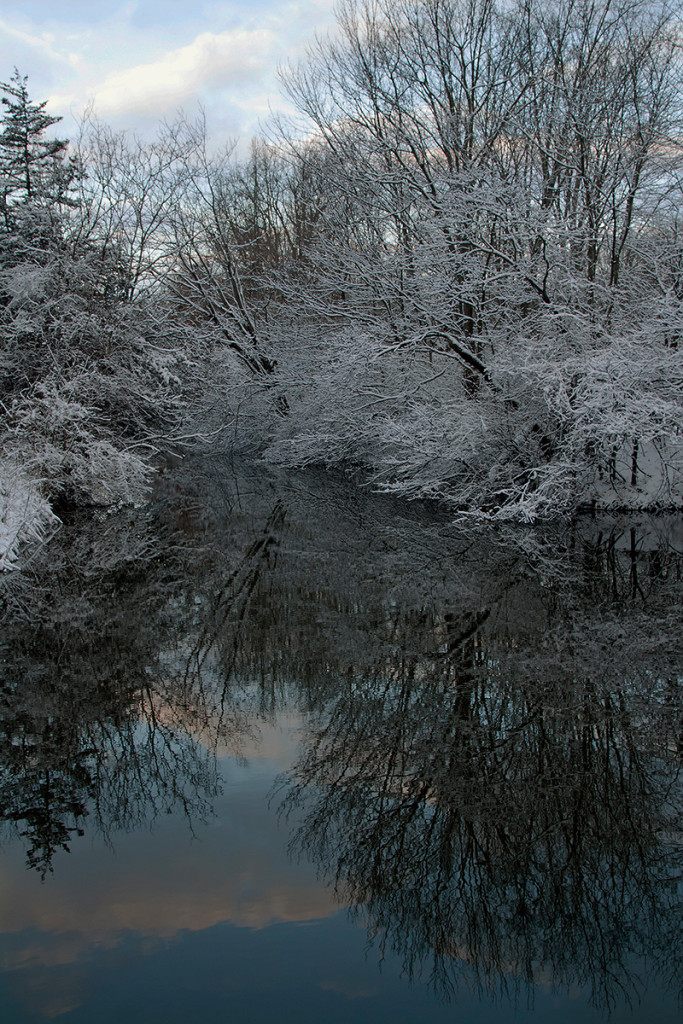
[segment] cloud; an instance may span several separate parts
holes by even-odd
[[[56,4],[43,0],[6,0],[0,18],[0,80],[7,80],[15,63],[27,75],[32,99],[48,101],[49,113],[77,120],[91,102],[97,115],[119,130],[132,130],[147,138],[155,135],[160,120],[172,118],[179,108],[192,115],[200,103],[206,113],[212,147],[218,148],[235,139],[249,140],[273,109],[286,109],[289,103],[281,93],[276,74],[277,65],[298,59],[316,32],[330,27],[334,0],[197,0],[191,5],[178,0],[93,0],[89,3]]]
[[[21,74],[30,73],[31,79],[35,73],[46,82],[54,81],[68,70],[68,59],[56,49],[54,37],[49,33],[34,32],[15,27],[0,18],[0,80],[7,81],[16,65]]]
[[[0,20],[0,32],[8,38],[12,40],[15,45],[18,43],[32,49],[41,51],[50,58],[62,61],[63,59],[62,55],[53,48],[54,36],[49,33],[34,33],[17,28],[12,26],[4,20]]]
[[[97,87],[93,95],[95,110],[102,116],[142,112],[151,108],[160,113],[198,98],[204,90],[214,90],[256,82],[265,72],[275,47],[275,36],[268,29],[246,30],[239,29],[216,34],[209,32],[201,33],[190,44],[170,51],[157,60],[112,73]]]

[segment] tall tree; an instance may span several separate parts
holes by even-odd
[[[11,230],[13,221],[12,214],[14,209],[23,204],[37,202],[42,198],[50,204],[63,202],[75,172],[75,165],[66,159],[67,140],[45,138],[46,131],[61,121],[61,117],[53,116],[46,112],[47,100],[37,104],[29,99],[27,80],[16,68],[8,83],[0,83],[0,88],[5,94],[1,101],[4,108],[0,138],[0,206],[6,230]]]
[[[550,514],[612,488],[605,500],[643,500],[634,488],[649,488],[646,501],[669,502],[679,484],[681,412],[677,343],[683,308],[676,291],[683,138],[680,0],[511,0],[342,0],[336,34],[315,44],[301,64],[284,72],[284,83],[301,119],[283,134],[308,177],[322,184],[322,195],[309,195],[319,217],[305,249],[307,280],[299,272],[282,284],[297,362],[291,373],[293,414],[273,452],[287,462],[342,461],[368,465],[376,482],[410,494],[451,495],[460,509],[482,509],[494,516]],[[657,471],[639,475],[638,460],[644,450]],[[623,477],[634,492],[617,491]]]

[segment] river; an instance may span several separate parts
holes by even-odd
[[[284,475],[215,458],[190,460],[160,475],[150,504],[76,519],[0,584],[2,678],[0,872],[0,1009],[7,1024],[54,1020],[78,1024],[402,1022],[679,1022],[683,984],[683,636],[683,526],[677,518],[588,518],[538,529],[460,529],[438,509],[370,495],[347,482],[313,473]]]

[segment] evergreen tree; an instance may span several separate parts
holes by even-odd
[[[75,166],[64,158],[68,140],[43,138],[46,130],[59,122],[62,118],[45,113],[46,101],[35,103],[29,99],[26,76],[21,76],[16,68],[9,83],[0,83],[0,89],[5,93],[1,101],[5,110],[0,122],[2,129],[0,136],[0,206],[7,230],[11,229],[13,208],[23,204],[34,203],[41,200],[49,205],[62,202],[75,173]]]

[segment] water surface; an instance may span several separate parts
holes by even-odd
[[[459,531],[434,509],[389,502],[316,475],[281,476],[207,459],[162,475],[150,506],[69,524],[27,571],[1,580],[2,663],[0,913],[0,1006],[5,1020],[16,1022],[339,1022],[679,1021],[682,985],[683,829],[680,770],[683,735],[681,608],[683,534],[679,520],[588,520],[541,531]]]

